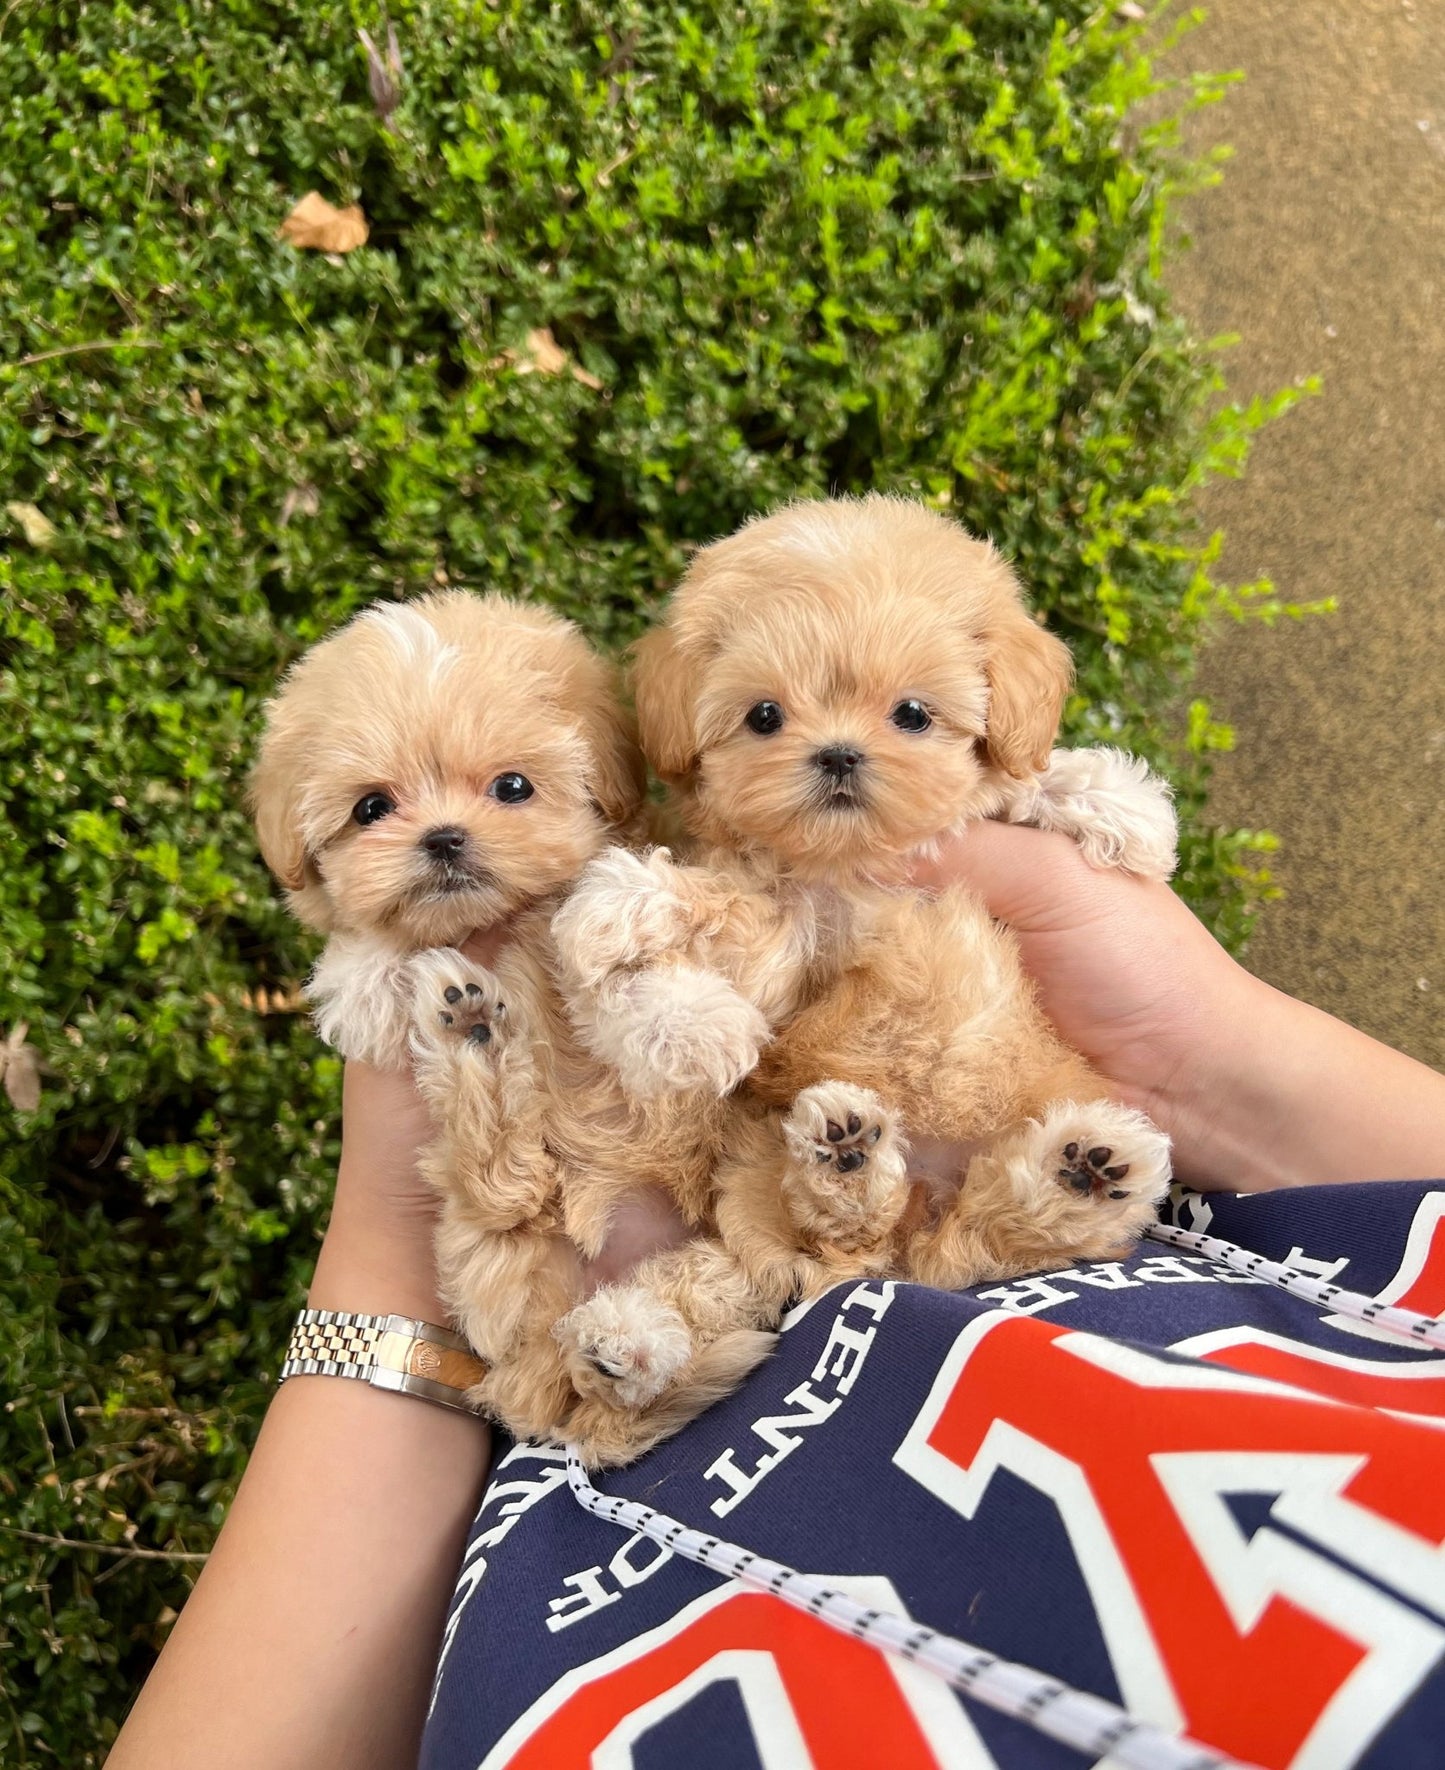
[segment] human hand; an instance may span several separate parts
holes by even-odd
[[[1194,1187],[1243,1190],[1377,1178],[1435,1178],[1445,1173],[1445,1077],[1257,979],[1230,957],[1167,886],[1088,866],[1070,838],[1024,827],[980,821],[944,844],[936,858],[916,868],[914,882],[927,888],[959,883],[978,892],[994,915],[1013,930],[1045,1011],[1066,1040],[1095,1064],[1125,1102],[1147,1113],[1172,1139],[1174,1175]]]
[[[1175,1175],[1196,1185],[1220,1184],[1210,1130],[1209,1088],[1230,1086],[1215,1060],[1261,1010],[1264,987],[1226,953],[1168,886],[1088,866],[1075,842],[1060,834],[982,821],[944,843],[935,858],[915,868],[914,883],[933,888],[960,883],[978,892],[996,917],[1012,929],[1045,1011],[1063,1037],[1113,1083],[1120,1099],[1148,1114],[1173,1139]]]

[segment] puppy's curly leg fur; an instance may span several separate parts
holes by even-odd
[[[699,1349],[686,1368],[683,1379],[642,1412],[619,1409],[593,1397],[580,1402],[569,1417],[563,1436],[577,1446],[585,1464],[593,1469],[619,1466],[633,1461],[698,1418],[708,1407],[732,1394],[748,1374],[774,1350],[777,1336],[771,1332],[738,1328]]]
[[[573,1025],[592,1054],[615,1069],[627,1094],[640,1099],[701,1088],[720,1098],[730,1092],[753,1070],[771,1033],[765,1016],[726,980],[713,973],[683,964],[659,963],[605,977],[594,990],[571,998]]]
[[[705,891],[706,876],[673,863],[668,849],[659,847],[641,855],[623,847],[610,847],[590,861],[552,920],[552,934],[565,983],[580,992],[595,989],[611,972],[684,951],[693,940],[714,931],[726,903]]]
[[[953,1288],[1112,1255],[1134,1241],[1153,1217],[1169,1183],[1169,1139],[1144,1115],[1111,1101],[1062,1101],[1052,1102],[1039,1116],[1011,1129],[973,1157],[957,1199],[939,1226],[914,1235],[907,1253],[908,1275],[928,1283]]]
[[[582,1399],[567,1422],[567,1432],[593,1467],[626,1462],[677,1431],[727,1394],[771,1351],[779,1309],[760,1296],[734,1258],[716,1241],[701,1240],[643,1262],[626,1285],[600,1292],[558,1328]],[[627,1378],[610,1383],[590,1365],[594,1329],[601,1325],[611,1333],[606,1348],[609,1359],[627,1364]],[[629,1384],[639,1349],[647,1356],[664,1350],[670,1367],[663,1384],[645,1383],[641,1392]],[[629,1344],[629,1335],[641,1332],[641,1344]]]
[[[480,1225],[464,1197],[454,1196],[444,1203],[437,1238],[440,1293],[457,1328],[491,1368],[469,1396],[517,1437],[559,1434],[577,1398],[561,1353],[549,1326],[575,1304],[580,1289],[575,1257],[562,1236],[533,1225],[499,1234]]]
[[[509,1013],[498,978],[451,948],[416,954],[411,967],[414,1006],[411,1043],[418,1086],[442,1130],[441,1141],[423,1165],[443,1193],[458,1187],[468,1196],[477,1222],[499,1232],[527,1222],[543,1210],[555,1182],[554,1164],[543,1139],[542,1103],[526,1028],[518,1024],[515,1003]]]
[[[695,966],[726,978],[773,1022],[791,1011],[800,977],[813,953],[817,933],[806,909],[781,903],[776,895],[712,868],[676,865],[664,848],[642,857],[624,849],[610,849],[589,864],[551,924],[564,989],[570,993],[592,992],[610,975],[661,961]]]
[[[1090,864],[1098,868],[1118,868],[1146,879],[1167,881],[1177,866],[1177,821],[1167,784],[1151,772],[1142,760],[1110,747],[1053,750],[1043,774],[1030,781],[1008,783],[1002,814],[1008,821],[1061,832],[1077,841]]]
[[[573,1023],[589,1052],[615,1069],[630,1095],[646,1098],[700,1087],[724,1096],[755,1068],[774,1021],[790,1010],[810,946],[807,931],[768,894],[737,888],[706,869],[677,867],[663,848],[644,856],[613,848],[591,863],[551,923],[562,989]]]

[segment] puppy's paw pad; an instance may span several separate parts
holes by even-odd
[[[564,1351],[578,1393],[606,1397],[625,1407],[639,1408],[656,1399],[689,1361],[692,1351],[691,1336],[678,1311],[643,1289],[625,1286],[604,1288],[557,1323],[553,1331]]]
[[[802,1091],[782,1124],[790,1159],[781,1183],[796,1228],[812,1241],[854,1253],[885,1242],[907,1199],[906,1146],[894,1115],[868,1090],[832,1081]]]
[[[1077,1140],[1070,1140],[1061,1152],[1063,1165],[1057,1171],[1057,1178],[1072,1191],[1079,1194],[1104,1193],[1111,1199],[1122,1199],[1129,1196],[1129,1189],[1119,1184],[1129,1176],[1131,1166],[1126,1162],[1115,1162],[1115,1153],[1111,1147],[1100,1145],[1085,1149]]]
[[[436,1007],[438,1023],[445,1033],[459,1041],[475,1048],[486,1047],[500,1031],[505,1017],[505,1004],[499,999],[491,1000],[483,987],[473,981],[464,985],[450,984],[446,986]]]
[[[868,1090],[835,1083],[824,1083],[805,1090],[797,1097],[784,1123],[784,1133],[794,1159],[828,1165],[836,1173],[845,1175],[865,1168],[871,1162],[887,1162],[897,1154],[900,1138],[892,1113]]]
[[[416,1021],[418,1034],[428,1044],[476,1053],[485,1052],[505,1035],[507,1011],[498,980],[488,971],[471,963],[462,954],[444,950],[419,955],[414,963]]]
[[[1142,1114],[1108,1103],[1091,1108],[1057,1107],[1045,1132],[1049,1145],[1046,1172],[1078,1208],[1100,1216],[1145,1220],[1166,1190],[1170,1174],[1169,1139]]]

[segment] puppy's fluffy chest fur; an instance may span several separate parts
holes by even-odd
[[[932,896],[878,886],[816,890],[811,908],[828,937],[819,940],[807,996],[765,1049],[748,1086],[769,1105],[782,1106],[821,1075],[845,1075],[891,1099],[917,1139],[935,1137],[966,1142],[990,1135],[1017,1114],[1016,1079],[1021,1072],[1050,1067],[1061,1048],[1038,1009],[1011,934],[992,920],[979,899],[960,887]],[[977,1076],[976,1084],[960,1091],[959,1076]]]

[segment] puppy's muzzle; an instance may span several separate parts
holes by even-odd
[[[430,875],[424,887],[428,898],[495,884],[494,874],[481,862],[468,832],[457,826],[439,826],[425,832],[418,840],[418,846],[428,858]]]

